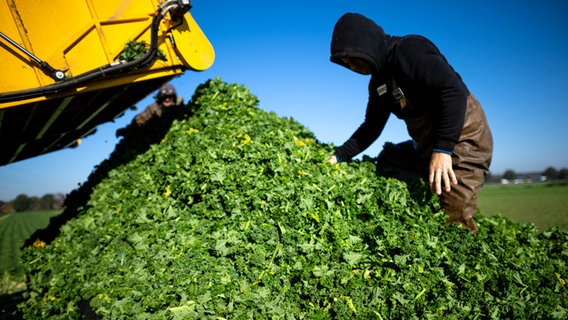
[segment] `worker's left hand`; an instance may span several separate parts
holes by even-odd
[[[443,192],[451,192],[451,185],[457,185],[458,181],[452,168],[452,160],[451,155],[443,153],[437,152],[433,152],[431,158],[429,172],[429,183],[431,191],[439,195]]]

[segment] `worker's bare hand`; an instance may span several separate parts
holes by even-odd
[[[338,163],[337,157],[334,155],[332,155],[329,160],[329,163],[333,165]]]
[[[429,183],[431,191],[439,195],[443,192],[451,192],[451,185],[457,185],[458,181],[452,168],[452,160],[450,155],[443,153],[437,152],[433,152],[431,158],[429,172]]]

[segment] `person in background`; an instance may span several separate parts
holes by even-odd
[[[482,107],[463,82],[461,78],[434,44],[425,37],[417,35],[395,36],[386,34],[380,26],[361,14],[347,13],[338,20],[334,27],[331,44],[331,61],[363,75],[370,75],[368,102],[364,121],[346,142],[335,150],[329,161],[333,164],[350,159],[367,148],[380,136],[391,113],[405,122],[411,140],[395,144],[386,144],[377,159],[377,172],[385,176],[397,178],[408,182],[414,179],[421,178],[427,181],[432,192],[437,194],[448,217],[447,223],[457,222],[469,228],[475,234],[478,230],[474,217],[480,192],[491,162],[493,147],[492,135]]]
[[[153,119],[162,117],[166,109],[175,106],[181,106],[183,103],[183,98],[177,96],[176,89],[169,83],[161,86],[155,97],[155,101],[138,114],[127,127],[116,130],[116,137],[124,137],[127,135],[137,134],[146,125]]]
[[[155,97],[155,102],[151,104],[142,112],[135,117],[134,121],[138,126],[142,126],[155,116],[160,117],[163,113],[164,109],[175,105],[179,105],[183,103],[183,99],[178,98],[175,88],[169,83],[162,86],[159,90]]]

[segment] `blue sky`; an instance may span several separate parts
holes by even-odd
[[[193,0],[192,14],[215,48],[216,60],[211,68],[202,72],[188,72],[172,82],[187,102],[200,82],[219,76],[226,82],[244,84],[260,99],[260,108],[286,117],[291,116],[312,131],[320,141],[341,145],[362,122],[366,105],[368,76],[362,76],[329,62],[329,47],[333,25],[344,12],[361,13],[376,21],[387,33],[395,35],[420,34],[430,38],[439,48],[483,105],[494,136],[495,148],[491,171],[497,175],[510,168],[517,172],[544,171],[549,165],[559,169],[568,167],[568,103],[564,96],[568,88],[568,23],[565,16],[568,11],[568,3],[560,0],[520,1],[507,0],[497,1],[379,1],[375,0],[281,1],[231,1]],[[115,132],[129,123],[135,115],[152,101],[151,95],[137,104],[139,111],[129,111],[114,122],[100,126],[96,134],[85,138],[79,148],[60,151],[0,167],[0,200],[10,200],[23,193],[29,196],[40,196],[47,193],[69,192],[85,181],[95,166],[108,157],[116,144]],[[376,156],[386,141],[398,142],[408,139],[404,123],[392,116],[383,134],[364,154]]]

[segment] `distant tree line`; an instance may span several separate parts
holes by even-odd
[[[568,179],[568,168],[563,168],[559,170],[553,167],[549,167],[544,170],[544,172],[540,173],[542,176],[546,177],[546,180],[561,180]],[[502,177],[503,179],[512,180],[518,179],[520,175],[512,169],[507,169],[504,173]]]
[[[31,197],[25,194],[20,194],[14,199],[10,201],[6,202],[0,201],[0,213],[24,212],[27,211],[54,210],[58,210],[62,209],[65,199],[65,195],[61,193],[55,194],[46,194],[40,197],[33,196]]]

